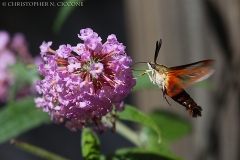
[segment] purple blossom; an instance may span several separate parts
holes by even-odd
[[[16,33],[13,37],[11,42],[10,45],[11,50],[15,52],[20,55],[20,56],[25,63],[32,63],[33,61],[33,59],[30,52],[29,51],[27,42],[23,34],[21,33]]]
[[[24,35],[22,33],[19,33],[15,34],[12,40],[11,47],[13,50],[17,50],[23,47],[23,46],[26,47],[26,41]]]
[[[0,101],[5,102],[7,98],[9,90],[9,86],[14,82],[14,77],[13,72],[12,74],[8,68],[8,67],[12,65],[16,62],[16,58],[14,55],[14,53],[7,48],[4,48],[6,44],[7,44],[9,40],[8,33],[6,32],[0,32],[0,40],[3,40],[0,45],[1,45],[0,47],[3,47],[1,51],[0,49]]]
[[[25,65],[34,63],[35,62],[39,64],[44,62],[43,61],[41,57],[41,59],[33,59],[28,49],[28,44],[23,34],[21,33],[17,33],[12,37],[10,37],[8,33],[5,31],[0,31],[0,101],[5,102],[7,99],[8,93],[12,84],[13,84],[16,78],[18,78],[14,72],[10,69],[9,70],[9,66],[15,65],[16,61],[20,62],[25,64]],[[26,82],[24,82],[21,86],[21,87],[17,89],[15,94],[14,97],[15,100],[22,98],[26,96],[31,95],[36,93],[36,89],[33,86]],[[49,46],[50,48],[51,43],[46,43],[44,42],[41,46],[41,50],[45,51],[45,52],[49,51]],[[42,64],[42,69],[44,65],[45,64]]]
[[[87,62],[85,61],[90,61],[91,55],[92,54],[88,51],[84,51],[81,55],[81,60]]]
[[[33,62],[36,66],[40,66],[39,65],[44,63],[43,58],[42,60],[41,56],[37,56],[33,58]]]
[[[6,70],[9,66],[14,64],[16,60],[16,56],[15,58],[14,53],[9,50],[5,50],[1,52],[0,55],[0,61],[1,59],[0,65],[0,69],[1,71]]]
[[[71,45],[67,44],[67,46],[65,45],[60,45],[58,50],[56,50],[57,55],[62,58],[66,58],[69,57],[70,54],[72,50],[71,47]]]
[[[120,54],[124,54],[125,53],[125,49],[126,47],[121,43],[116,47],[115,51]]]
[[[90,49],[94,51],[95,51],[96,48],[99,47],[101,48],[101,43],[99,43],[103,40],[99,37],[92,37],[90,40],[90,38],[85,40],[85,45]]]
[[[93,36],[94,33],[92,29],[88,28],[84,29],[81,29],[80,32],[80,36],[78,33],[78,36],[80,39],[84,41],[92,36]]]
[[[0,31],[0,50],[1,52],[4,48],[5,50],[6,45],[8,44],[10,40],[10,36],[9,36],[8,32],[4,31]]]
[[[76,45],[78,46],[72,47],[72,50],[78,54],[79,55],[81,55],[86,49],[84,44],[79,43],[79,44]]]
[[[46,43],[45,40],[40,47],[40,51],[42,51],[40,53],[42,57],[48,52],[50,47],[52,44],[52,42],[50,41]]]
[[[99,74],[101,74],[103,70],[103,64],[101,63],[93,63],[90,67],[91,71],[89,72],[95,77]]]
[[[116,36],[112,34],[108,37],[107,42],[102,44],[102,39],[90,28],[80,30],[78,37],[84,41],[84,43],[79,43],[74,48],[69,45],[61,45],[57,51],[49,51],[50,43],[43,43],[39,49],[46,54],[42,54],[45,64],[38,65],[40,74],[44,76],[44,80],[37,81],[35,85],[37,90],[43,96],[35,99],[38,108],[42,108],[46,112],[50,114],[53,121],[60,123],[66,121],[66,126],[72,131],[76,131],[86,126],[90,122],[94,122],[99,131],[105,128],[105,124],[101,122],[101,118],[112,111],[114,105],[117,112],[124,110],[124,98],[130,93],[136,82],[129,67],[132,62],[131,58],[125,55],[125,46],[118,42]],[[72,50],[76,53],[71,53]]]
[[[68,70],[69,72],[73,72],[75,70],[79,69],[81,67],[81,63],[79,63],[79,61],[74,57],[69,57],[68,60],[69,65],[68,66]]]
[[[115,107],[116,111],[120,111],[124,110],[125,105],[123,100],[122,102],[115,104]]]
[[[112,53],[110,52],[114,51],[115,45],[107,43],[105,43],[103,47],[102,52],[106,53],[107,54]]]
[[[107,42],[111,43],[115,44],[113,43],[118,43],[116,36],[117,35],[112,34],[108,36],[107,41]]]

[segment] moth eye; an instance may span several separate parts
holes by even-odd
[[[151,64],[151,67],[154,69],[156,69],[156,65],[155,64]]]

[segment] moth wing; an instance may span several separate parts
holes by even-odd
[[[203,60],[205,61],[201,61],[185,65],[173,67],[169,68],[169,69],[167,72],[167,94],[171,97],[183,91],[183,88],[196,82],[198,82],[206,79],[214,73],[214,70],[208,65],[212,64],[213,60]]]

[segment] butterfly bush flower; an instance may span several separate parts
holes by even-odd
[[[1,102],[5,102],[7,98],[9,87],[13,82],[13,76],[9,71],[8,67],[14,64],[16,60],[16,59],[13,52],[7,47],[10,42],[10,35],[5,31],[0,31],[0,100]]]
[[[118,42],[115,35],[109,35],[106,42],[102,45],[102,40],[90,27],[85,29],[81,29],[78,37],[85,43],[79,43],[75,46],[68,45],[60,45],[58,49],[55,51],[50,48],[53,42],[43,42],[40,47],[41,55],[45,62],[45,64],[40,64],[38,69],[40,73],[45,79],[37,81],[35,85],[37,90],[43,96],[35,99],[37,107],[50,114],[52,120],[58,123],[65,122],[66,120],[66,127],[73,131],[80,129],[88,125],[88,123],[94,122],[100,131],[104,128],[104,124],[101,122],[101,118],[113,110],[113,105],[117,112],[124,110],[124,98],[130,93],[131,89],[135,86],[136,82],[129,67],[132,62],[131,58],[126,55],[124,45]]]
[[[16,82],[14,81],[18,81],[19,76],[16,76],[16,73],[12,71],[9,67],[15,67],[13,66],[19,63],[20,64],[25,64],[23,65],[32,64],[43,63],[42,57],[38,56],[42,59],[40,59],[37,57],[33,58],[30,53],[28,48],[28,44],[23,34],[21,33],[17,33],[12,36],[6,31],[2,30],[0,30],[0,102],[7,103],[8,98],[8,94],[11,86]],[[14,99],[17,100],[26,96],[33,95],[31,94],[36,94],[36,91],[33,85],[27,81],[23,81],[22,85],[15,92]]]
[[[7,31],[1,30],[0,31],[0,102],[2,102],[6,103],[8,98],[8,93],[10,89],[11,86],[15,83],[16,79],[16,74],[8,67],[16,65],[16,63],[31,64],[43,63],[42,57],[40,60],[38,57],[33,58],[30,53],[28,49],[27,41],[22,33],[17,33],[15,34],[11,37],[9,33]],[[24,84],[16,90],[14,97],[15,100],[22,98],[29,95],[36,94],[36,91],[32,84],[29,84],[29,82],[24,82]]]

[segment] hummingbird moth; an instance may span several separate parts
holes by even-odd
[[[153,62],[138,62],[141,63],[147,63],[149,69],[144,72],[138,76],[144,76],[142,75],[148,74],[149,78],[152,83],[158,85],[161,90],[162,90],[163,96],[165,98],[169,105],[170,105],[168,101],[167,100],[166,95],[171,98],[178,103],[186,108],[186,109],[192,117],[197,117],[202,115],[201,113],[202,109],[190,96],[183,88],[191,84],[204,80],[213,74],[214,70],[210,67],[209,66],[215,61],[213,60],[206,60],[200,61],[193,63],[169,68],[156,62],[162,43],[162,40],[160,39],[161,40],[156,42],[156,47],[155,51],[154,60]]]

